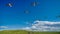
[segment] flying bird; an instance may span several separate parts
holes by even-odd
[[[29,14],[31,12],[29,10],[25,10],[24,12],[25,14]]]
[[[11,7],[12,7],[12,3],[8,3],[8,6]]]
[[[9,1],[11,2],[7,3],[7,6],[12,7],[13,7],[14,3],[15,5],[16,0],[12,0],[14,1]]]
[[[60,15],[56,16],[59,18],[60,18]]]
[[[13,6],[12,3],[7,3],[6,6],[11,7]]]
[[[37,4],[38,6],[38,2],[32,2],[31,5],[35,7]]]

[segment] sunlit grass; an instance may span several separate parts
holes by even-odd
[[[19,30],[3,30],[5,31],[0,31],[0,34],[59,34],[60,32],[35,32],[31,31]]]

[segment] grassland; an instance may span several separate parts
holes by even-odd
[[[34,32],[30,31],[20,30],[3,30],[5,31],[0,31],[0,34],[60,34],[60,32]]]

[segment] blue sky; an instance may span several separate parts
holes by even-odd
[[[48,21],[60,21],[60,18],[56,18],[56,16],[60,15],[60,0],[0,0],[0,26],[8,26],[10,28],[8,29],[13,28],[17,28],[26,27],[27,26],[26,22],[31,22],[32,24],[34,20]],[[37,1],[38,3],[39,4],[35,6],[35,7],[30,4],[33,2],[34,2]],[[7,5],[10,1],[12,3],[12,7],[7,6]],[[25,10],[28,10],[29,12],[29,14],[24,13]]]

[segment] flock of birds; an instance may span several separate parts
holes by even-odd
[[[35,1],[31,3],[31,6],[35,7],[35,6],[39,4],[37,3],[39,2]],[[13,3],[10,2],[6,4],[8,5],[6,6],[13,7],[14,3],[12,2]],[[27,10],[25,10],[24,13],[29,14],[29,11]],[[14,0],[14,1],[15,1],[16,0]]]
[[[37,1],[35,1],[30,4],[34,7],[39,4]],[[13,3],[8,3],[7,6],[12,7],[13,7]],[[27,10],[25,10],[24,13],[29,14],[29,11]],[[56,17],[60,18],[60,15],[59,15]],[[16,0],[14,0],[14,1],[15,1]]]
[[[32,2],[31,5],[35,7],[38,3],[39,2],[34,1],[36,2]],[[13,3],[9,3],[7,4],[9,7],[13,7]]]

